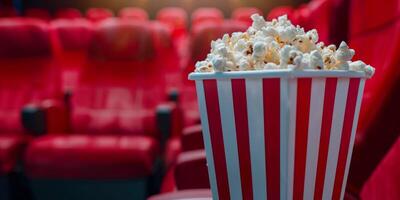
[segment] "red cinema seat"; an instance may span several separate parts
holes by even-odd
[[[384,200],[389,200],[400,199],[400,172],[399,168],[400,164],[400,139],[398,138],[391,148],[387,154],[382,160],[364,185],[360,195],[361,199],[366,200],[375,200],[379,199]]]
[[[16,19],[0,19],[0,120],[0,176],[11,172],[14,168],[17,161],[28,138],[28,133],[36,130],[43,134],[45,127],[39,127],[39,123],[43,122],[43,118],[34,118],[34,121],[29,121],[29,116],[21,115],[23,109],[30,105],[28,110],[32,115],[34,110],[38,111],[45,99],[55,99],[61,97],[61,90],[59,82],[59,74],[57,68],[52,65],[51,57],[52,55],[48,28],[46,24],[34,20]],[[24,122],[31,123],[33,129],[24,129]]]
[[[256,14],[256,13],[262,15],[262,11],[257,8],[253,7],[242,7],[234,10],[231,17],[232,19],[240,21],[245,23],[249,26],[251,26],[252,22],[251,15]]]
[[[54,20],[50,23],[55,33],[54,50],[55,48],[55,60],[57,64],[63,71],[62,76],[62,80],[63,88],[67,90],[73,90],[74,86],[77,84],[77,80],[79,72],[87,62],[87,53],[89,45],[93,35],[93,25],[85,19],[82,18],[73,20],[69,19],[62,19]]]
[[[155,83],[151,84],[145,74],[152,70],[151,60],[155,54],[151,32],[151,28],[144,22],[109,19],[98,24],[95,29],[93,37],[89,45],[89,59],[79,76],[78,83],[71,97],[71,127],[72,135],[51,135],[43,137],[30,145],[26,157],[26,167],[28,175],[31,179],[35,196],[39,199],[55,199],[61,195],[67,199],[131,199],[145,199],[148,193],[149,187],[159,149],[158,140],[159,132],[162,128],[156,127],[156,107],[163,102],[162,91]]]
[[[106,19],[110,18],[114,16],[113,12],[109,9],[105,8],[91,8],[87,10],[86,14],[86,18],[91,21],[94,22],[99,22]]]
[[[210,188],[209,181],[206,158],[204,150],[195,150],[197,151],[192,151],[181,153],[178,158],[175,168],[175,180],[176,186],[178,190],[193,189],[205,189]]]
[[[212,198],[211,191],[208,189],[195,189],[191,190],[185,190],[179,191],[163,194],[153,196],[148,199],[149,200],[189,200],[187,199],[196,200],[211,200]]]
[[[219,9],[215,8],[207,7],[203,7],[205,8],[199,8],[194,11],[191,16],[191,23],[193,27],[205,22],[210,22],[219,24],[223,22],[224,21],[224,17],[222,12]]]
[[[204,149],[204,146],[202,132],[202,128],[200,124],[199,125],[195,125],[187,127],[183,130],[183,133],[181,137],[182,149],[183,153],[184,152],[195,150],[199,150]]]
[[[61,9],[56,11],[55,16],[56,18],[61,19],[75,19],[80,18],[82,17],[82,13],[77,9],[73,8],[64,8],[66,9]]]
[[[17,10],[12,7],[1,7],[0,10],[0,18],[9,17],[17,17],[18,15]]]
[[[349,185],[357,193],[381,160],[398,137],[398,115],[400,108],[398,104],[400,97],[398,90],[400,86],[400,71],[398,67],[400,64],[400,60],[398,56],[400,52],[400,19],[393,20],[388,17],[381,16],[371,13],[371,15],[365,14],[364,20],[378,20],[373,23],[382,24],[372,29],[366,30],[362,22],[357,20],[358,16],[352,15],[350,22],[351,33],[357,32],[357,30],[364,30],[364,31],[350,37],[350,46],[356,50],[356,59],[360,59],[376,68],[375,76],[366,82],[363,101],[360,112],[358,133],[357,136],[349,174]],[[374,6],[377,5],[375,1],[367,1],[355,0],[351,2],[351,8],[350,13],[365,13]],[[384,3],[393,6],[400,4],[396,1],[389,1]],[[389,9],[388,12],[382,12],[381,15],[393,16]]]
[[[167,7],[158,11],[156,18],[159,22],[165,23],[167,25],[172,29],[174,38],[178,38],[182,36],[186,36],[187,32],[188,15],[184,9],[177,7]]]
[[[120,18],[124,19],[135,20],[145,21],[148,20],[148,16],[147,12],[143,9],[138,7],[128,7],[121,9],[118,14]]]
[[[47,10],[38,8],[30,8],[25,10],[25,16],[31,18],[40,19],[45,21],[49,21],[51,20],[51,16],[49,12]]]

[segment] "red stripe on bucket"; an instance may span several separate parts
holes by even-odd
[[[326,78],[323,110],[320,141],[319,147],[318,160],[316,176],[315,185],[314,196],[314,200],[321,200],[323,192],[324,186],[325,175],[329,145],[329,141],[330,137],[332,123],[333,113],[335,99],[337,83],[337,78]]]
[[[295,149],[294,172],[293,199],[298,200],[302,200],[304,191],[305,171],[307,150],[308,130],[309,122],[310,102],[311,94],[312,78],[299,78],[297,82],[297,101],[295,139]]]
[[[280,199],[280,78],[271,78],[269,79],[263,79],[263,90],[264,112],[264,127],[265,149],[266,163],[267,185],[267,199]]]
[[[333,192],[332,197],[333,200],[339,200],[340,198],[342,187],[344,177],[344,173],[349,149],[350,140],[354,117],[359,87],[360,82],[360,78],[351,78],[350,80],[345,111],[343,126],[342,133],[340,148],[339,153],[335,179]]]
[[[224,148],[222,128],[220,114],[219,102],[217,84],[216,80],[205,80],[203,81],[206,104],[210,135],[213,154],[217,185],[218,189],[218,193],[219,199],[230,199],[226,160]]]
[[[242,192],[242,196],[243,200],[253,200],[252,177],[251,169],[250,150],[249,136],[248,119],[247,107],[246,90],[245,79],[232,79],[232,91],[234,111],[235,122],[236,130],[236,134],[238,146],[239,161]]]

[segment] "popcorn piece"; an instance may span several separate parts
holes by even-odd
[[[337,62],[336,65],[337,65],[336,68],[339,69],[345,70],[349,70],[349,66],[348,61],[351,61],[352,57],[354,56],[355,52],[354,50],[349,48],[347,44],[345,42],[341,42],[340,46],[339,47],[335,53],[335,58]]]
[[[254,43],[254,44],[252,56],[254,60],[255,59],[257,61],[263,61],[266,53],[266,44],[263,42],[258,42]]]
[[[293,46],[294,46],[302,52],[305,53],[309,53],[311,51],[316,49],[316,46],[311,37],[307,36],[307,34],[303,34],[305,35],[297,35],[293,40]],[[314,35],[313,37],[315,37]]]
[[[263,17],[258,14],[253,14],[251,17],[251,18],[253,21],[251,28],[252,28],[257,31],[259,31],[264,27],[266,26],[266,22]]]
[[[322,57],[322,56],[318,50],[314,50],[310,53],[309,64],[309,69],[316,69],[320,70],[323,69],[324,63]]]
[[[364,71],[368,77],[372,77],[374,75],[375,71],[375,70],[372,66],[368,65],[367,65],[363,62],[359,60],[354,62],[349,61],[349,69],[353,71]]]
[[[218,55],[214,57],[213,58],[211,61],[213,67],[216,72],[221,72],[225,71],[225,68],[227,63],[226,59],[225,59],[222,57]]]

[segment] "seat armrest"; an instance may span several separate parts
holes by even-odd
[[[47,132],[46,125],[46,118],[44,110],[38,105],[34,104],[29,104],[24,107],[21,111],[21,121],[23,126],[27,133],[35,136],[39,136],[44,134]]]
[[[156,116],[157,126],[160,133],[162,150],[168,138],[173,137],[171,136],[179,135],[182,131],[182,116],[181,111],[175,102],[169,102],[168,103],[164,103],[159,105],[157,108],[156,112]]]
[[[21,119],[23,126],[28,133],[35,136],[39,136],[47,133],[64,132],[68,131],[69,127],[69,110],[64,102],[56,100],[45,100],[39,104],[29,104],[23,107],[21,111]]]

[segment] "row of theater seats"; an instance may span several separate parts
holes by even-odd
[[[372,79],[367,81],[360,115],[359,124],[350,170],[345,199],[364,199],[371,200],[382,199],[387,200],[398,199],[400,195],[398,188],[400,188],[398,164],[400,160],[398,118],[400,108],[398,104],[400,97],[398,90],[400,86],[399,54],[400,48],[400,24],[398,16],[400,15],[400,2],[393,0],[383,3],[371,0],[366,1],[362,0],[312,0],[311,2],[295,8],[288,6],[275,8],[268,14],[268,19],[273,19],[285,13],[296,24],[308,28],[316,28],[320,34],[320,39],[325,42],[338,44],[342,40],[348,41],[351,47],[356,50],[356,59],[360,59],[376,68],[376,74]],[[167,157],[169,169],[162,186],[162,194],[154,196],[151,200],[165,200],[191,198],[200,198],[209,199],[211,195],[209,190],[203,190],[209,187],[204,150],[202,144],[198,143],[201,139],[201,127],[197,125],[185,129],[182,136],[169,140],[168,145]],[[191,35],[192,47],[205,43],[196,40],[206,39],[199,33]],[[196,58],[196,52],[207,51],[203,48],[193,48],[192,57]],[[339,17],[336,13],[340,13]]]
[[[57,10],[53,17],[47,10],[38,8],[30,8],[25,10],[23,16],[28,17],[41,19],[49,22],[52,18],[72,19],[80,18],[84,17],[82,13],[78,9],[70,8],[61,9]],[[224,17],[223,12],[216,8],[199,8],[192,13],[192,24],[200,23],[206,20],[222,21]],[[135,20],[148,20],[149,18],[148,13],[144,9],[137,7],[127,7],[120,10],[117,15],[121,18]],[[112,10],[105,8],[90,8],[85,13],[85,17],[91,21],[97,22],[115,16]],[[259,9],[252,7],[242,7],[236,9],[232,12],[231,19],[251,23],[249,16],[255,13],[263,14]],[[157,19],[165,18],[165,13],[167,17],[174,17],[178,16],[187,18],[187,13],[182,8],[168,7],[160,10],[157,15]],[[0,8],[0,17],[15,17],[19,16],[16,9],[4,7],[6,8]]]
[[[217,18],[213,17],[218,11],[214,9],[200,9],[195,18],[199,20],[190,33],[186,29],[186,18],[178,12],[179,8],[169,8],[159,13],[158,20],[126,20],[119,18],[109,18],[97,23],[92,23],[86,19],[58,19],[47,22],[38,19],[26,18],[0,18],[0,122],[0,184],[8,185],[10,176],[22,162],[23,173],[27,175],[33,195],[36,199],[108,199],[127,197],[135,199],[144,199],[148,194],[157,190],[157,177],[162,176],[162,163],[173,167],[180,148],[170,144],[180,144],[177,140],[182,134],[182,127],[199,123],[195,91],[193,83],[187,81],[187,73],[192,70],[194,61],[205,57],[209,47],[210,40],[219,37],[224,33],[245,30],[246,24],[237,20],[224,20],[221,15]],[[202,145],[201,133],[190,146]],[[1,187],[1,194],[7,194],[7,187]],[[207,178],[206,169],[202,165],[204,174],[203,178]],[[171,138],[166,143],[169,134]]]
[[[22,159],[24,171],[30,181],[30,186],[36,199],[99,199],[112,199],[119,196],[137,199],[145,199],[158,172],[158,160],[161,156],[162,138],[161,133],[173,123],[176,109],[175,102],[169,100],[166,85],[167,78],[166,73],[174,70],[176,60],[169,37],[169,29],[160,24],[112,19],[106,20],[94,26],[82,21],[55,21],[50,24],[27,18],[9,18],[0,20],[0,172],[1,180],[9,178],[10,174]],[[65,92],[62,77],[71,72],[75,73],[76,81],[69,86],[74,90]],[[1,187],[1,194],[7,194],[7,187]]]

